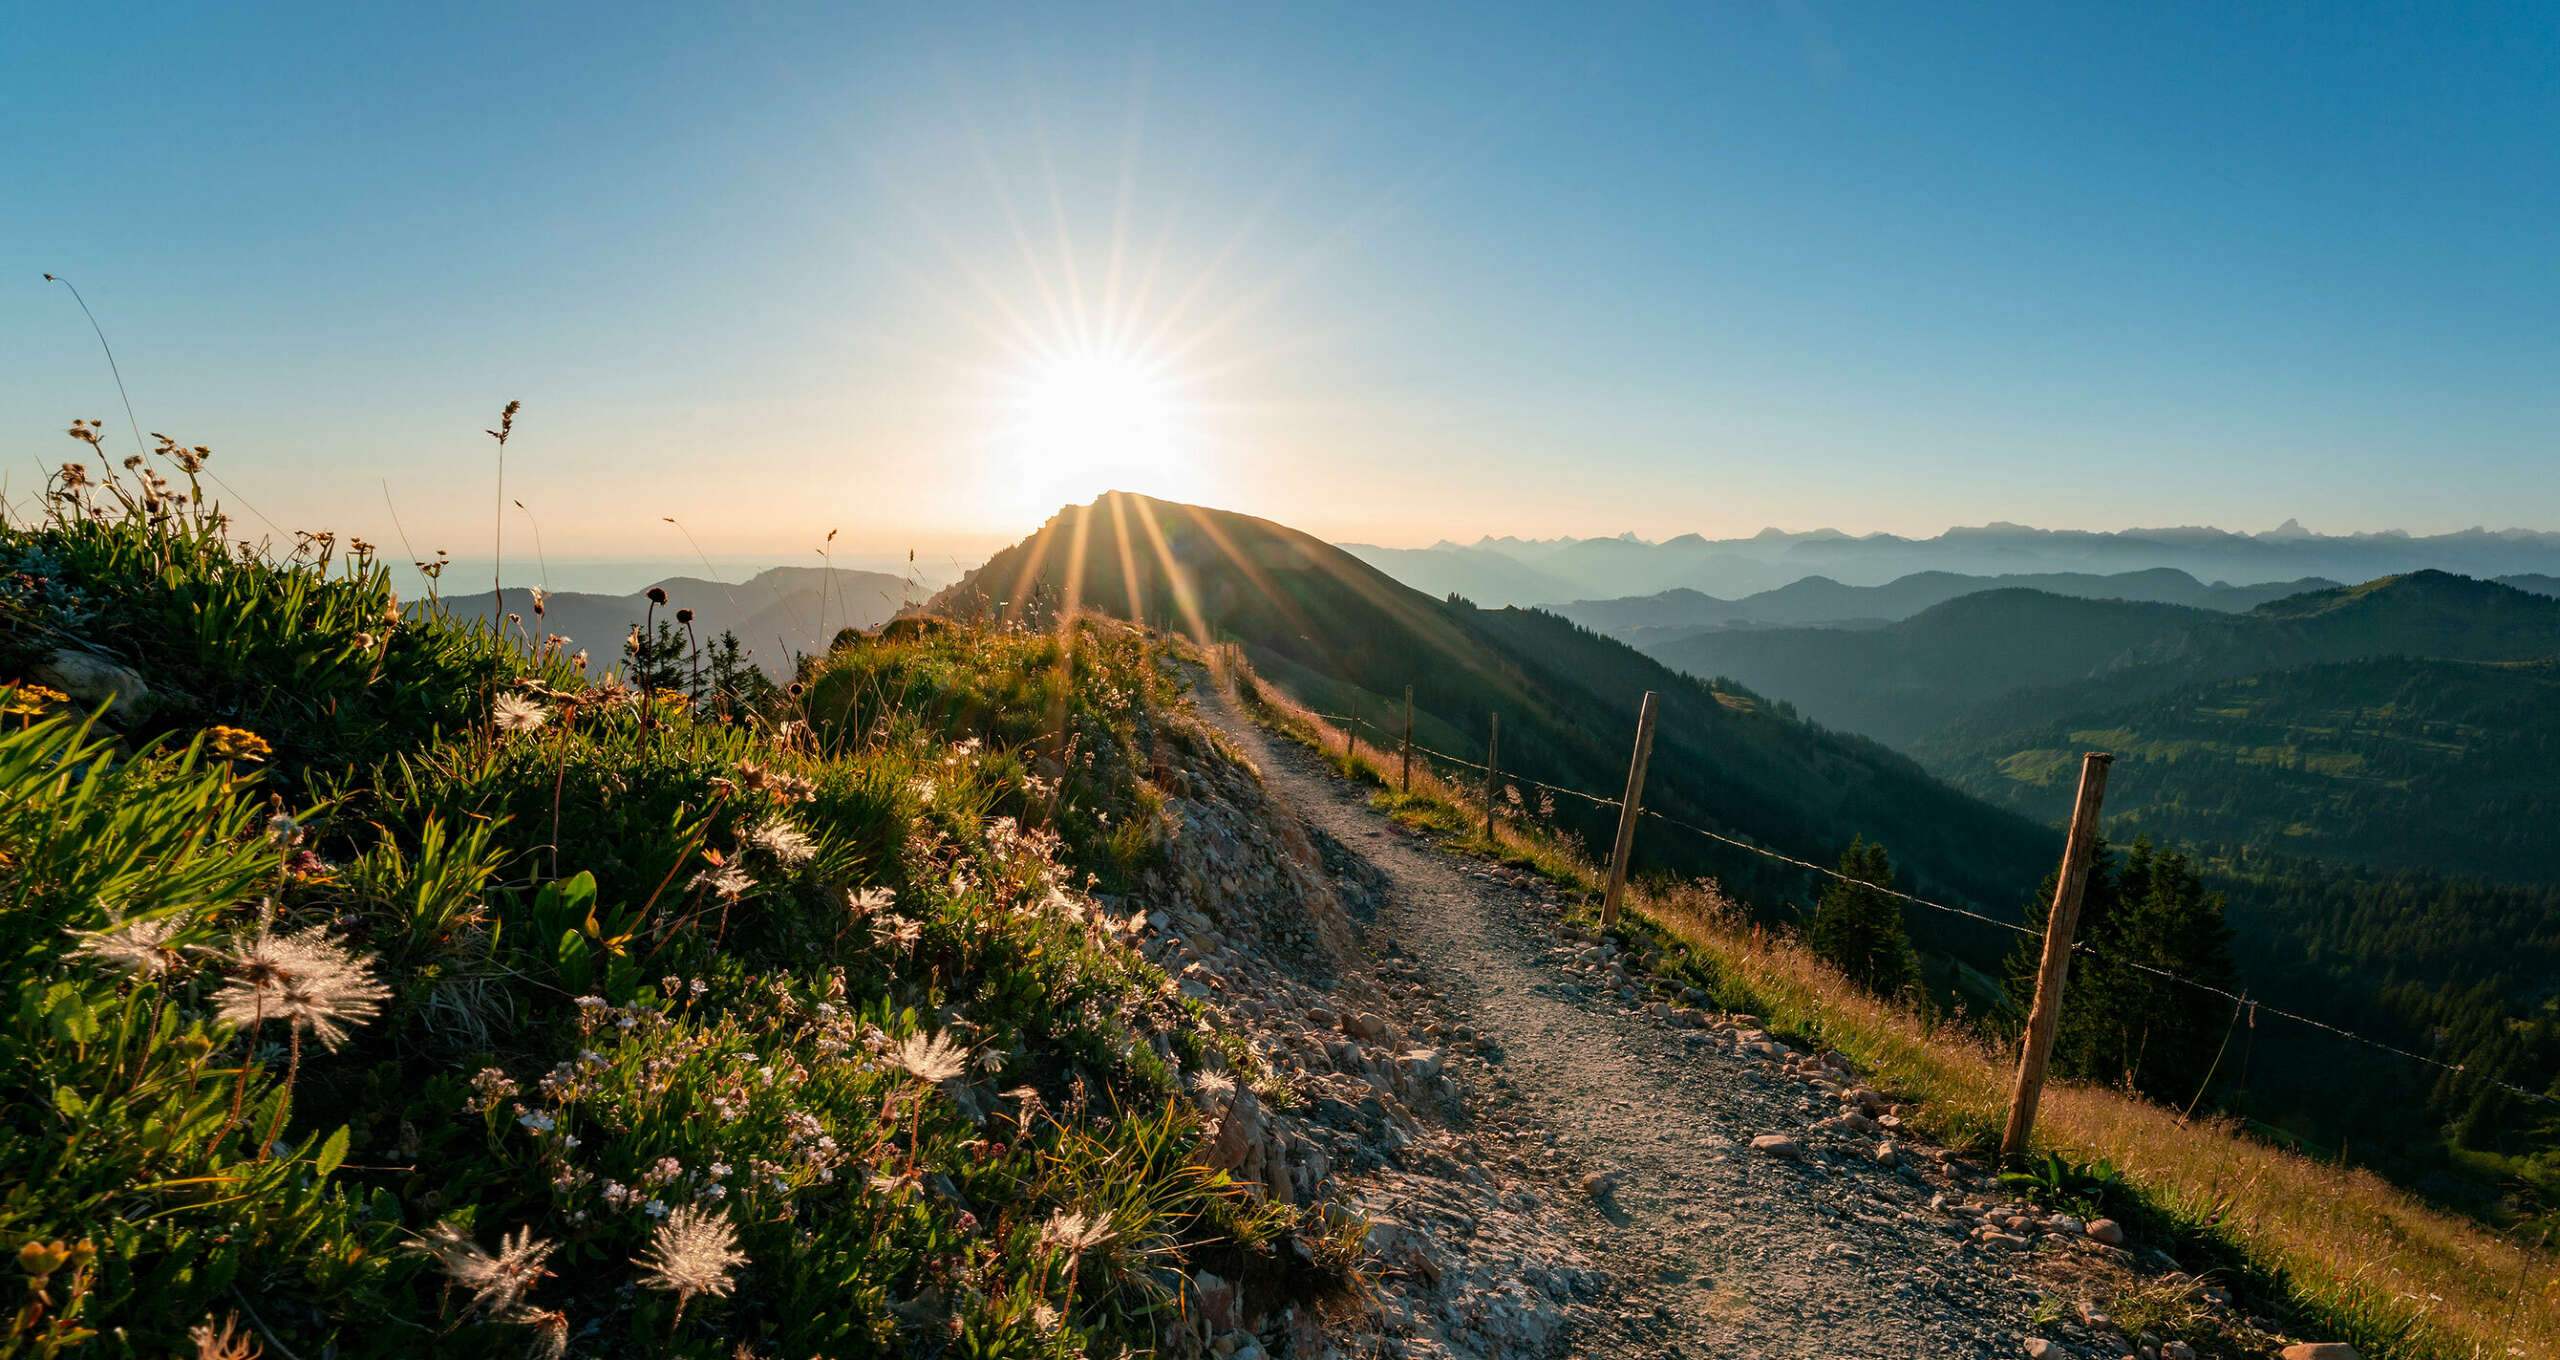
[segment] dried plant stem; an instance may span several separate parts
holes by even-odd
[[[301,1047],[301,1028],[297,1025],[289,1027],[289,1061],[285,1084],[269,1128],[260,1146],[259,1155],[261,1160],[267,1159],[283,1128],[292,1100],[297,1080]]]

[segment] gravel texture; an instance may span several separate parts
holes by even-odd
[[[1274,1061],[1291,1088],[1282,1108],[1214,1095],[1223,1164],[1297,1202],[1330,1201],[1365,1220],[1370,1305],[1331,1316],[1216,1316],[1170,1348],[1214,1355],[1911,1357],[2137,1354],[2135,1343],[2071,1315],[2072,1302],[2130,1275],[2135,1253],[2000,1195],[1987,1174],[1901,1133],[1898,1107],[1833,1056],[1798,1053],[1750,1019],[1697,1011],[1599,942],[1566,929],[1553,886],[1444,850],[1385,818],[1303,746],[1271,736],[1203,686],[1197,713],[1243,760],[1180,776],[1173,864],[1143,895],[1151,909],[1144,947]]]

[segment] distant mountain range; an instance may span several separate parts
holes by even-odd
[[[2421,572],[2285,597],[2240,613],[2007,589],[1968,594],[1883,627],[1707,630],[1653,646],[1652,655],[1697,677],[1720,677],[1790,703],[1810,718],[1897,744],[1968,792],[2026,811],[2048,808],[2080,749],[2111,749],[2119,760],[2108,812],[2115,831],[2351,863],[2560,882],[2549,759],[2560,738],[2560,690],[2550,660],[2560,656],[2560,598],[2446,573]]]
[[[2356,581],[2430,568],[2486,577],[2560,573],[2560,534],[2523,530],[2472,530],[2430,536],[2387,532],[2323,535],[2291,522],[2255,535],[2212,528],[2135,529],[2113,532],[2041,529],[2006,523],[1954,528],[1932,538],[1766,530],[1750,538],[1713,540],[1692,533],[1658,543],[1632,538],[1526,540],[1488,537],[1467,545],[1445,542],[1414,550],[1345,543],[1344,550],[1428,595],[1459,594],[1481,605],[1543,604],[1652,595],[1683,588],[1735,600],[1818,575],[1847,586],[1879,586],[1916,573],[1947,572],[1976,576],[2064,573],[2118,574],[2171,567],[2205,582]]]
[[[669,598],[655,613],[656,619],[672,621],[678,608],[694,610],[693,631],[705,644],[731,630],[762,669],[778,679],[790,675],[797,654],[822,654],[842,627],[872,628],[896,614],[915,592],[903,577],[876,572],[806,567],[777,567],[735,584],[677,575],[655,583]],[[651,616],[646,587],[627,595],[556,591],[545,599],[543,615],[536,619],[531,590],[509,588],[505,607],[532,638],[556,633],[569,639],[567,650],[587,650],[597,670],[620,660],[626,636]],[[492,591],[442,598],[442,608],[459,619],[490,616]],[[420,600],[408,608],[428,607]]]
[[[1704,629],[1782,625],[1864,626],[1897,621],[1947,601],[1987,590],[2014,588],[2072,597],[2175,604],[2237,613],[2283,597],[2341,584],[2324,578],[2240,586],[2204,583],[2174,567],[2111,574],[2052,573],[1981,576],[1939,571],[1916,573],[1879,586],[1850,586],[1820,575],[1731,601],[1684,588],[1638,597],[1554,605],[1555,611],[1582,625],[1643,646]]]
[[[1401,720],[1403,687],[1413,686],[1420,742],[1481,760],[1490,717],[1500,713],[1502,768],[1569,788],[1608,792],[1620,787],[1641,694],[1658,690],[1663,701],[1646,803],[1666,814],[1827,863],[1860,834],[1886,840],[1913,885],[2004,907],[2045,872],[2058,848],[2058,834],[1957,792],[1882,745],[1793,720],[1745,697],[1679,675],[1639,652],[1542,610],[1479,608],[1422,594],[1318,539],[1261,519],[1116,493],[1087,506],[1072,506],[933,601],[945,613],[1049,611],[1078,604],[1179,632],[1241,642],[1259,671],[1321,709],[1367,713],[1380,731]],[[1638,847],[1646,865],[1716,873],[1738,892],[1768,905],[1803,894],[1803,881],[1768,861],[1648,826]],[[1557,819],[1599,844],[1612,826],[1605,814],[1565,799]]]

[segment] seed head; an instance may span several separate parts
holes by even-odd
[[[532,1239],[529,1227],[519,1229],[513,1236],[502,1236],[500,1252],[493,1255],[480,1248],[467,1230],[446,1219],[436,1224],[410,1248],[432,1256],[449,1280],[472,1295],[472,1306],[496,1314],[514,1309],[533,1285],[550,1273],[543,1265],[557,1247],[550,1241]]]
[[[94,932],[71,932],[79,942],[71,951],[73,956],[91,959],[101,965],[130,973],[139,978],[156,978],[175,970],[183,963],[183,954],[176,941],[189,924],[190,914],[182,914],[128,923],[111,924],[107,929]]]
[[[751,835],[752,842],[785,865],[801,864],[812,858],[816,850],[815,842],[807,835],[783,820],[776,818],[757,827]]]
[[[969,1059],[965,1048],[951,1041],[946,1033],[929,1036],[921,1034],[912,1035],[891,1047],[886,1056],[891,1064],[922,1083],[937,1083],[959,1076],[967,1070]]]
[[[308,1029],[332,1052],[346,1042],[349,1024],[364,1024],[376,1017],[390,990],[374,979],[369,956],[358,955],[317,927],[281,936],[266,928],[253,938],[236,941],[229,960],[236,973],[214,996],[218,1019],[240,1028],[252,1028],[267,1019],[283,1019],[292,1027]]]
[[[687,1205],[676,1208],[654,1231],[649,1250],[634,1261],[642,1268],[642,1284],[677,1293],[679,1314],[692,1297],[703,1294],[726,1297],[734,1285],[734,1268],[747,1264],[750,1258],[736,1249],[735,1229],[724,1213]]]
[[[522,695],[509,693],[497,696],[493,704],[493,721],[498,730],[509,733],[530,732],[543,726],[549,718],[549,711],[539,703]]]
[[[1043,1226],[1040,1236],[1040,1245],[1064,1251],[1073,1257],[1108,1243],[1115,1236],[1106,1217],[1089,1216],[1082,1213],[1059,1210]]]

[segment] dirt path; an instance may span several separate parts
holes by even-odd
[[[1966,1223],[1934,1209],[1933,1193],[1960,1199],[1968,1182],[1926,1157],[1904,1157],[1896,1168],[1832,1152],[1812,1126],[1839,1107],[1739,1045],[1667,1023],[1633,1001],[1572,974],[1554,900],[1487,866],[1428,846],[1390,824],[1301,746],[1272,737],[1225,703],[1203,694],[1200,712],[1259,763],[1270,792],[1329,853],[1380,888],[1362,931],[1402,1023],[1458,1036],[1490,1064],[1465,1117],[1499,1138],[1495,1155],[1527,1182],[1578,1186],[1585,1175],[1615,1173],[1616,1189],[1595,1198],[1553,1195],[1555,1212],[1573,1216],[1576,1238],[1618,1282],[1622,1307],[1611,1325],[1573,1340],[1583,1354],[1742,1357],[2018,1356],[2040,1289],[2011,1267],[2016,1258],[1969,1242]],[[1800,1140],[1800,1161],[1752,1149],[1752,1137],[1773,1132]]]

